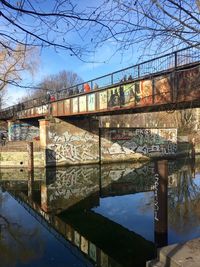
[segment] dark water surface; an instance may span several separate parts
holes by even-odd
[[[195,164],[183,158],[183,160],[164,162],[168,170],[167,178],[162,166],[161,170],[161,176],[156,177],[158,170],[156,161],[148,164],[120,164],[104,165],[76,166],[64,168],[34,169],[34,176],[25,169],[0,169],[0,267],[73,267],[91,266],[114,267],[144,267],[146,261],[155,257],[157,247],[184,241],[198,237],[200,232],[200,172],[197,159]]]

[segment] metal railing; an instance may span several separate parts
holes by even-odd
[[[126,81],[139,80],[149,75],[153,75],[157,73],[166,72],[166,71],[175,70],[184,66],[200,62],[200,44],[188,47],[183,49],[158,57],[117,71],[76,85],[55,92],[55,99],[58,100],[69,98],[77,94],[84,93],[84,85],[89,84],[91,91],[98,89],[103,89],[106,87],[121,83]],[[7,117],[12,117],[15,112],[49,103],[51,101],[47,99],[47,96],[42,96],[42,97],[34,99],[29,100],[25,102],[6,108],[0,111],[0,117],[1,119],[2,113],[6,113]]]

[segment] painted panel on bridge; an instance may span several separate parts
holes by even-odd
[[[53,102],[52,104],[51,102],[52,108],[52,114],[55,116],[57,116],[57,102]]]
[[[73,113],[78,113],[78,97],[76,97],[72,99],[72,113],[75,114]]]
[[[121,89],[120,92],[121,104],[124,106],[134,106],[135,104],[135,87],[136,83],[131,83],[133,84],[128,84],[123,86],[123,92]]]
[[[119,87],[115,87],[111,89],[108,89],[108,108],[113,108],[118,107],[119,109],[120,105],[120,89]]]
[[[169,74],[168,76],[162,76],[154,79],[154,92],[155,96],[154,97],[154,103],[167,103],[171,101],[171,90],[173,89],[171,81]]]
[[[86,99],[86,95],[82,96],[80,96],[79,99],[79,112],[86,112],[87,110]]]
[[[64,99],[64,112],[66,115],[70,114],[70,99],[66,99],[65,101]]]
[[[101,140],[102,147],[101,152],[102,150],[102,160],[125,160],[133,158],[139,154],[147,156],[159,156],[174,155],[177,150],[177,129],[127,129],[102,129],[102,142]]]
[[[95,93],[91,93],[93,94],[89,94],[87,95],[88,99],[87,97],[88,101],[88,111],[95,111],[95,105],[96,107],[95,102],[96,96],[95,98]]]
[[[61,101],[57,102],[58,106],[57,107],[58,111],[58,115],[63,115],[64,111],[64,101]]]
[[[177,73],[178,89],[178,101],[187,101],[198,99],[200,96],[200,67],[198,66],[194,68],[193,69],[181,71]]]
[[[107,90],[105,91],[99,92],[99,109],[102,110],[107,109]]]
[[[153,91],[152,80],[142,80],[144,81],[140,81],[140,85],[139,88],[136,88],[137,94],[136,92],[137,98],[136,104],[138,105],[142,105],[143,106],[152,104],[153,101],[152,100]]]

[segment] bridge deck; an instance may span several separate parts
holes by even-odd
[[[15,118],[20,119],[31,118],[35,118],[47,116],[69,116],[115,114],[122,113],[129,113],[159,110],[166,109],[176,109],[181,108],[196,107],[200,106],[200,51],[199,47],[192,47],[148,61],[93,80],[88,82],[87,92],[83,92],[83,88],[85,84],[77,85],[75,89],[80,93],[73,95],[69,95],[72,88],[68,88],[64,90],[57,92],[53,101],[48,101],[44,98],[34,99],[5,109],[0,112],[0,119],[6,119]],[[137,68],[137,75],[135,74]]]

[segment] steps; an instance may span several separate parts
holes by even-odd
[[[200,238],[199,238],[188,241],[182,244],[176,244],[164,247],[159,250],[158,255],[158,259],[150,261],[146,263],[146,267],[200,267]]]

